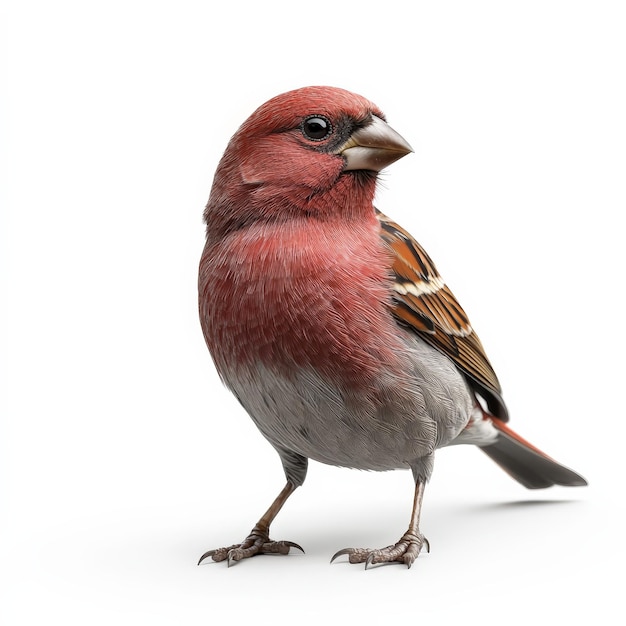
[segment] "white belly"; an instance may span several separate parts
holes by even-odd
[[[411,370],[404,377],[377,381],[376,388],[354,391],[339,388],[324,380],[312,369],[294,369],[287,374],[279,374],[260,363],[223,373],[224,379],[267,439],[274,444],[323,463],[367,470],[391,470],[414,466],[417,460],[431,455],[436,448],[450,443],[468,422],[472,410],[473,400],[461,375],[451,362],[428,345],[411,339]]]

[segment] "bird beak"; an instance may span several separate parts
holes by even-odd
[[[407,141],[379,117],[372,115],[372,120],[368,125],[358,129],[350,137],[347,142],[342,145],[336,153],[343,156],[345,160],[344,170],[368,170],[379,171],[413,151]]]

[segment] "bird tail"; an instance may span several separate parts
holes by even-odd
[[[501,420],[491,415],[487,415],[498,432],[498,436],[494,443],[479,448],[513,478],[529,489],[539,489],[549,487],[553,485],[572,486],[584,486],[588,484],[584,478],[572,470],[560,464],[517,434]]]

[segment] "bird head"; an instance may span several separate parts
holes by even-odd
[[[282,220],[305,215],[327,218],[335,214],[348,215],[357,208],[371,207],[378,172],[412,151],[410,145],[386,123],[384,114],[377,106],[363,97],[339,88],[325,87],[305,87],[276,96],[258,108],[244,123],[232,138],[217,169],[205,217],[210,232],[215,227],[229,230],[257,220]]]

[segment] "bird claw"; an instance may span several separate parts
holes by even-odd
[[[304,554],[306,553],[305,552],[303,548],[298,544],[294,542],[288,541],[282,541],[278,543],[282,543],[290,548],[294,548],[299,550]]]
[[[228,568],[238,561],[260,554],[280,554],[284,555],[289,554],[291,548],[297,549],[304,553],[303,549],[299,544],[289,541],[272,541],[266,533],[259,534],[253,531],[242,543],[226,547],[207,551],[199,558],[198,566],[206,559],[210,557],[215,562],[227,561]]]
[[[335,553],[332,557],[330,561],[331,564],[337,557],[348,554],[352,553],[354,549],[348,548],[344,548]]]
[[[350,564],[360,563],[364,563],[366,570],[375,565],[381,565],[395,563],[404,563],[409,569],[420,554],[423,547],[426,547],[427,552],[430,552],[430,543],[421,533],[417,534],[411,533],[406,533],[396,544],[380,549],[354,548],[345,548],[335,553],[331,559],[331,564],[338,556],[347,555]]]

